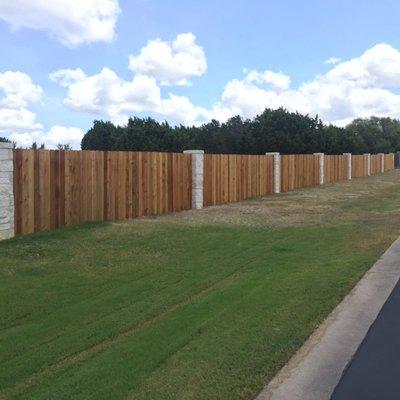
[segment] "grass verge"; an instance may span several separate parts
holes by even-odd
[[[382,176],[284,194],[202,211],[120,223],[89,224],[0,242],[0,398],[9,399],[251,399],[298,348],[315,328],[354,285],[399,233],[400,213],[400,188],[396,171]]]

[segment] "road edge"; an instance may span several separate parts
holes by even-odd
[[[392,244],[375,264],[366,273],[352,290],[313,333],[289,361],[257,396],[254,400],[329,400],[332,393],[338,383],[345,368],[355,353],[388,297],[391,293],[400,277],[400,236]]]

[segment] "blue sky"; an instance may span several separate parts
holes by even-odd
[[[25,145],[32,140],[44,141],[50,146],[70,140],[75,147],[79,145],[79,136],[89,128],[94,119],[110,119],[123,125],[129,115],[150,116],[173,123],[201,123],[213,118],[224,120],[235,114],[252,117],[267,107],[283,106],[294,111],[317,113],[325,120],[342,126],[355,117],[366,117],[373,114],[400,117],[398,93],[400,82],[399,26],[400,4],[394,1],[258,1],[230,1],[84,0],[54,0],[52,8],[46,0],[0,0],[0,103],[0,136],[10,137]],[[171,52],[171,58],[160,63],[162,56],[156,48],[149,48],[146,58],[138,56],[148,43],[157,39]],[[180,37],[186,50],[174,50],[174,42],[180,34],[189,35]],[[128,68],[129,56],[137,57],[136,67]],[[325,61],[333,57],[339,59],[329,65]],[[56,78],[50,79],[50,74],[61,70]],[[140,78],[134,85],[130,84],[135,76]],[[98,76],[106,66],[107,72]]]

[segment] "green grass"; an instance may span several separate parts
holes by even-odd
[[[293,212],[282,226],[271,226],[267,217],[264,224],[226,223],[214,218],[212,224],[206,217],[216,210],[152,219],[144,219],[118,224],[90,224],[0,242],[0,399],[251,399],[288,359],[333,308],[355,284],[399,233],[400,211],[400,192],[397,173],[391,173],[380,182],[375,177],[353,184],[354,198],[345,198],[350,188],[344,184],[258,200],[257,207],[270,207],[290,201],[304,201],[304,211],[310,204],[301,197],[310,194],[328,207],[314,221],[311,217],[308,223],[293,223]],[[247,210],[253,206],[250,202],[244,204]]]

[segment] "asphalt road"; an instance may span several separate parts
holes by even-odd
[[[351,361],[345,370],[330,400],[400,400],[400,281],[398,281],[394,289],[375,320]]]

